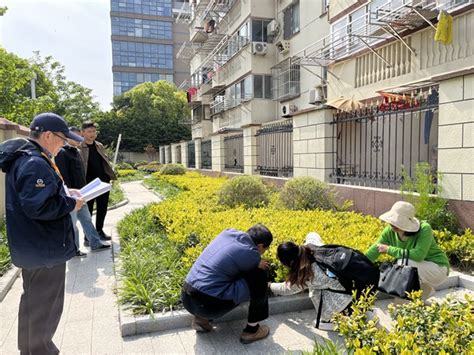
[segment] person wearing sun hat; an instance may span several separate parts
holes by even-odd
[[[449,271],[449,261],[445,253],[440,249],[435,240],[433,234],[430,224],[424,221],[419,221],[415,216],[415,209],[413,205],[404,201],[399,201],[394,204],[390,210],[378,217],[383,221],[389,224],[383,231],[377,242],[372,245],[365,254],[373,262],[378,258],[380,254],[388,254],[401,262],[404,248],[409,251],[409,259],[408,264],[412,266],[417,267],[424,299],[430,297],[434,292],[434,288],[439,285],[447,279]]]

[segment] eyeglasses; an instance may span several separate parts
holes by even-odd
[[[62,139],[63,140],[63,144],[66,145],[68,142],[67,138],[58,134],[54,132],[50,132],[54,135]]]

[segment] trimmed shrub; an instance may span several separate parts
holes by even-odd
[[[243,206],[246,208],[262,207],[267,205],[269,201],[268,192],[261,178],[254,176],[239,176],[227,181],[222,187],[218,193],[218,197],[219,203],[232,208],[239,206]]]
[[[152,173],[157,172],[161,169],[162,165],[159,163],[155,161],[153,161],[147,164],[138,166],[137,168],[138,170]]]
[[[116,164],[116,169],[125,170],[132,170],[135,168],[129,163],[125,162],[121,162]]]
[[[138,161],[133,164],[135,169],[136,169],[140,166],[146,165],[149,163],[145,160],[141,160],[139,161]]]
[[[181,175],[185,174],[186,170],[184,166],[180,164],[167,164],[163,166],[162,166],[160,170],[160,174],[163,175]]]
[[[296,177],[287,181],[280,193],[280,200],[285,207],[292,210],[309,210],[320,209],[324,210],[337,209],[336,196],[335,192],[326,184],[312,177]]]

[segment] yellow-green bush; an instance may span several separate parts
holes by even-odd
[[[349,351],[355,354],[403,354],[407,355],[416,354],[474,354],[474,301],[467,296],[463,301],[448,299],[440,303],[427,304],[421,300],[421,291],[416,291],[410,296],[414,299],[407,304],[389,306],[389,312],[393,322],[393,328],[388,331],[378,326],[378,318],[369,319],[367,311],[372,308],[375,301],[375,295],[366,293],[352,304],[352,314],[348,316],[341,314],[335,315],[336,329],[344,337],[345,343]]]
[[[183,165],[179,164],[166,164],[161,167],[159,172],[163,175],[182,175],[186,172],[186,168]]]
[[[246,208],[259,207],[263,207],[267,205],[269,201],[267,188],[260,177],[254,176],[244,176],[246,175],[232,178],[224,183],[218,193],[219,203],[232,208],[239,206],[243,206]]]
[[[119,178],[124,177],[135,175],[137,172],[136,170],[132,169],[118,169],[117,172],[117,174]]]

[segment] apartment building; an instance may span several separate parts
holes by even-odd
[[[111,0],[111,33],[113,64],[113,88],[114,96],[122,94],[138,84],[149,81],[167,80],[176,84],[182,82],[189,74],[189,64],[185,59],[177,60],[176,55],[179,49],[188,36],[188,27],[182,24],[176,23],[175,18],[183,13],[183,8],[190,4],[171,0]]]
[[[204,0],[192,2],[189,27],[191,35],[178,54],[190,59],[191,77],[180,86],[187,90],[192,112],[193,141],[173,144],[163,161],[177,161],[178,151],[183,164],[193,168],[281,177],[298,176],[313,176],[335,185],[342,195],[354,201],[356,210],[377,214],[399,198],[398,193],[404,174],[414,177],[417,163],[429,162],[434,173],[441,172],[443,177],[440,186],[465,225],[471,225],[474,218],[474,5],[472,0],[375,0],[371,1],[341,0],[322,1],[306,0],[249,0],[243,1]],[[327,105],[338,98],[355,107],[351,110],[339,110]]]

